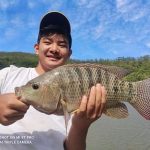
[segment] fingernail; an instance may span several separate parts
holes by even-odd
[[[98,83],[95,85],[102,86],[100,85],[102,84]]]
[[[86,103],[87,101],[87,96],[85,94],[82,98],[82,102]]]
[[[98,117],[101,117],[102,114],[99,114]]]

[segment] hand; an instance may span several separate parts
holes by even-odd
[[[28,109],[30,107],[24,103],[20,101],[16,98],[15,94],[11,93],[7,94],[0,95],[0,123],[3,125],[9,125],[24,117],[24,115]]]
[[[105,88],[101,84],[97,84],[97,85],[92,87],[88,99],[87,96],[83,96],[80,106],[79,110],[73,117],[73,122],[72,124],[77,126],[82,129],[87,128],[91,125],[90,124],[96,120],[101,117],[106,101],[106,92]]]
[[[99,84],[96,84],[98,85],[92,87],[88,99],[87,96],[83,96],[79,109],[80,110],[76,112],[72,119],[72,125],[69,132],[68,136],[65,141],[65,145],[67,150],[85,150],[86,148],[86,138],[88,131],[89,126],[96,120],[101,117],[106,101],[106,92],[104,87]]]

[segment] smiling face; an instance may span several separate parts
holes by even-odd
[[[50,35],[41,37],[41,38],[38,44],[35,45],[35,49],[36,53],[37,54],[39,58],[39,62],[37,67],[36,68],[37,72],[40,74],[41,74],[55,68],[64,64],[70,56],[71,55],[71,51],[69,47],[69,44],[67,38],[65,38],[62,34],[58,34],[57,33]]]

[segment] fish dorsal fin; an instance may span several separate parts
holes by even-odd
[[[68,135],[67,128],[68,130],[67,126],[68,128],[68,124],[70,117],[70,115],[67,110],[67,102],[62,99],[59,101],[61,102],[64,114],[65,124],[66,132],[66,136]]]
[[[64,66],[71,67],[96,67],[100,68],[104,70],[106,70],[111,73],[115,75],[120,79],[121,79],[126,76],[130,73],[131,73],[131,70],[123,68],[123,67],[114,66],[110,65],[107,65],[95,63],[86,63],[76,64],[72,63],[74,64],[68,64]]]
[[[119,79],[121,79],[126,76],[130,73],[131,73],[131,71],[127,69],[121,67],[113,66],[109,66],[105,68],[107,69],[105,70],[107,70],[112,73],[116,75]]]
[[[104,111],[104,114],[113,118],[121,119],[124,118],[128,117],[128,112],[127,108],[125,104],[120,102],[118,102],[114,104],[113,107],[108,107],[106,106],[107,109]]]

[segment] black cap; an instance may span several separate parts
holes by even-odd
[[[71,34],[71,27],[69,21],[62,13],[53,11],[54,12],[49,12],[43,16],[43,18],[41,19],[39,31],[39,35],[38,39],[39,41],[39,37],[44,34],[52,31],[60,31],[58,32],[65,34],[67,36],[69,43],[70,48],[71,46],[72,41]]]

